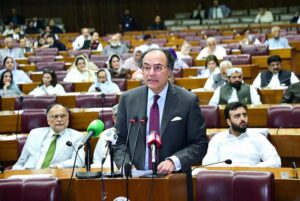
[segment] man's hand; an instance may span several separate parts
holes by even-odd
[[[171,174],[174,170],[175,172],[175,166],[172,160],[168,159],[162,162],[158,165],[158,173],[165,174]]]

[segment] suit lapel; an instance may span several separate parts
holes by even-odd
[[[165,130],[167,126],[170,121],[176,107],[177,103],[177,96],[176,91],[173,85],[171,84],[169,84],[169,86],[165,102],[163,114],[161,124],[161,138],[165,132]]]

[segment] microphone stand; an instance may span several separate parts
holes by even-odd
[[[105,176],[109,178],[113,178],[122,177],[122,173],[115,173],[114,170],[114,165],[113,161],[114,155],[114,150],[112,148],[112,142],[108,141],[107,143],[110,155],[110,159],[111,173],[106,175]]]
[[[17,118],[16,124],[16,128],[15,133],[17,141],[18,139],[18,134],[19,120],[20,112],[20,108],[22,108],[23,98],[23,96],[20,96],[18,102]]]
[[[90,159],[91,145],[90,141],[87,141],[86,145],[87,150],[86,155],[86,172],[78,172],[76,173],[76,177],[80,179],[84,179],[99,178],[102,176],[102,172],[90,172]]]

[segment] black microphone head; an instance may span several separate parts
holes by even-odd
[[[68,141],[66,143],[67,146],[73,146],[72,142]]]
[[[224,161],[226,165],[227,164],[232,164],[232,160],[230,159],[228,159]]]
[[[1,164],[0,167],[0,173],[4,173],[5,169]]]
[[[131,125],[132,124],[135,124],[136,123],[138,119],[137,116],[133,116],[130,120]]]
[[[146,124],[148,119],[147,116],[144,116],[141,120],[140,118],[140,123],[144,125]]]
[[[291,162],[293,163],[291,165],[293,169],[296,169],[297,167],[295,162]]]
[[[102,99],[105,99],[105,93],[101,93],[101,95],[100,95]]]

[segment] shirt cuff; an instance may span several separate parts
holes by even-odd
[[[181,164],[179,158],[175,156],[171,156],[171,157],[166,158],[170,160],[171,160],[175,166],[175,170],[177,171],[181,170]]]

